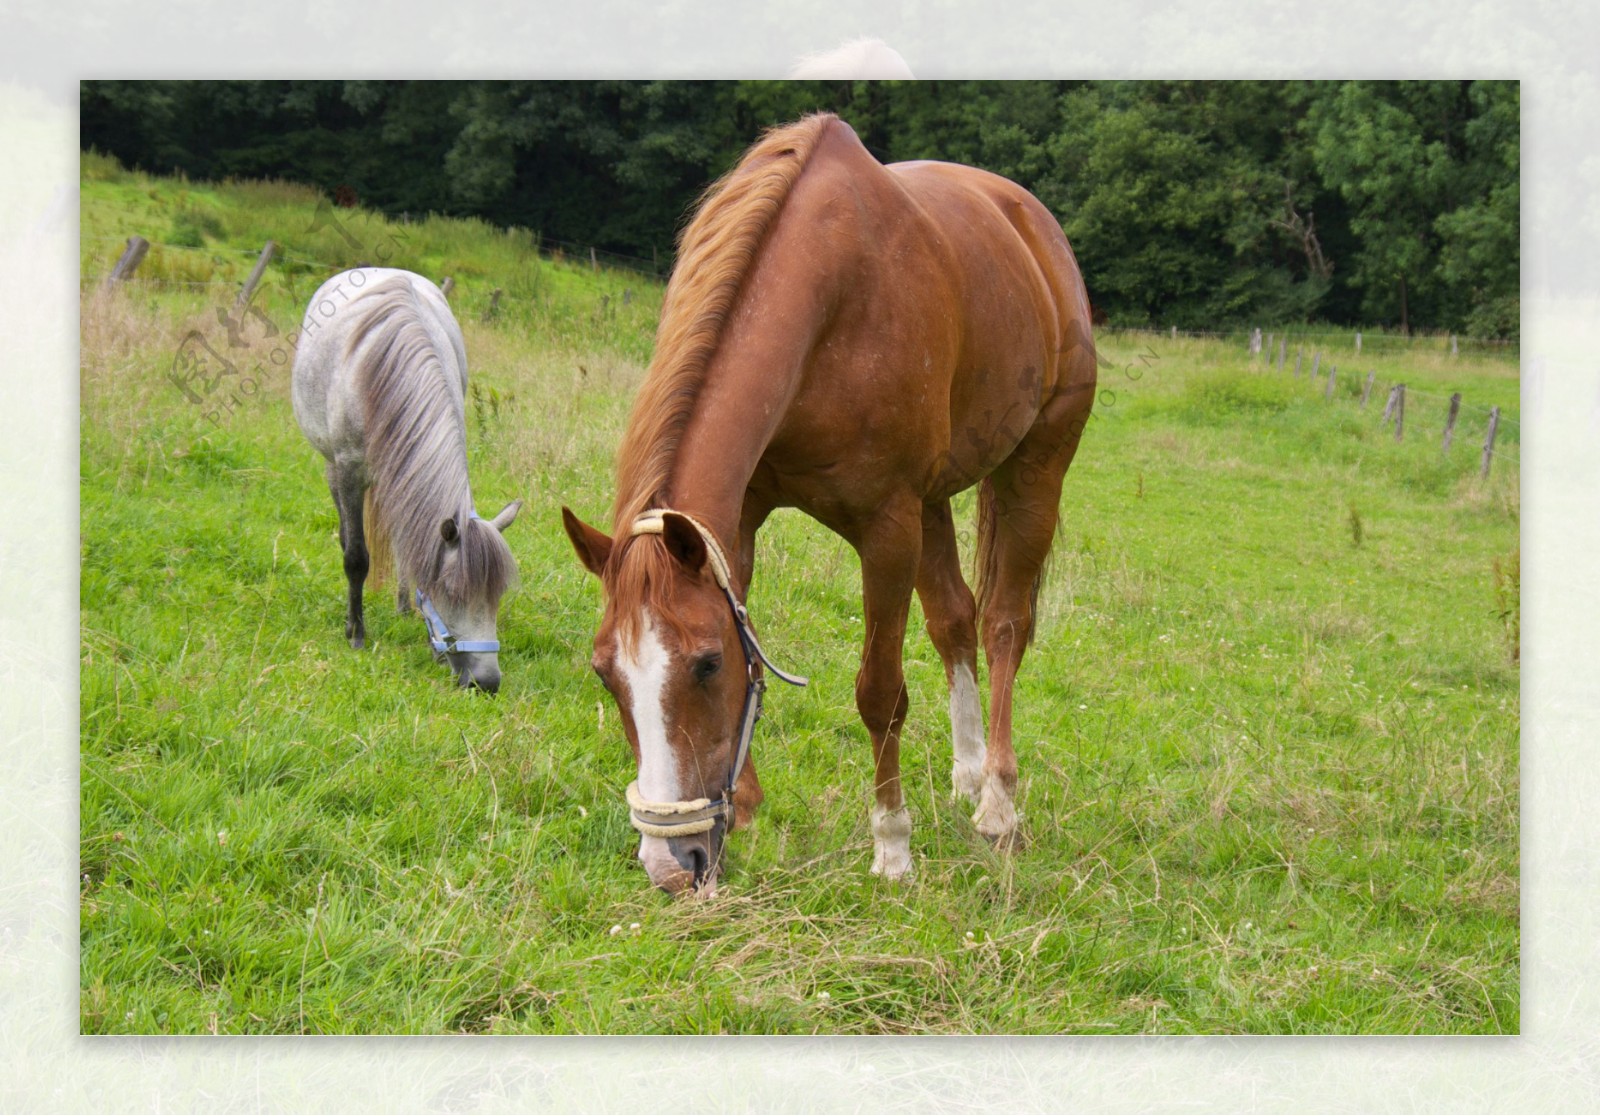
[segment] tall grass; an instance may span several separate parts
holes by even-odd
[[[951,799],[943,674],[914,604],[905,657],[911,712],[902,747],[916,875],[897,887],[869,876],[871,753],[852,698],[862,632],[858,567],[846,544],[795,512],[779,512],[762,533],[751,603],[767,645],[813,677],[809,689],[771,695],[754,754],[768,798],[753,828],[732,837],[725,885],[715,901],[673,903],[647,886],[621,800],[632,766],[612,705],[585,669],[600,600],[557,524],[563,502],[593,519],[609,504],[613,450],[645,361],[659,290],[634,277],[551,263],[531,243],[467,223],[422,222],[421,265],[459,256],[457,301],[478,393],[469,403],[469,465],[483,504],[520,496],[529,503],[509,535],[523,576],[501,612],[503,690],[491,701],[459,692],[429,658],[420,623],[369,597],[369,650],[354,653],[342,640],[343,578],[321,461],[295,430],[283,375],[213,419],[164,378],[188,330],[221,340],[215,289],[152,285],[83,293],[80,1023],[86,1032],[1503,1033],[1518,1030],[1518,668],[1506,648],[1519,508],[1511,455],[1484,480],[1464,427],[1448,455],[1409,406],[1404,442],[1354,399],[1260,368],[1232,343],[1109,335],[1102,342],[1101,400],[1065,487],[1061,533],[1015,705],[1024,849],[998,856]],[[315,207],[291,188],[104,178],[86,162],[85,222],[169,217],[177,192],[214,193],[225,230],[211,275],[238,275],[230,249],[273,234],[295,255],[310,251],[282,228]],[[1382,376],[1515,413],[1515,371],[1491,355],[1377,361]],[[275,319],[299,314],[281,274],[262,302]],[[518,296],[495,321],[480,320],[490,283]],[[971,495],[956,501],[969,562]]]

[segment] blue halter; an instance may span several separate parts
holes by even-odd
[[[472,641],[452,640],[447,626],[426,593],[419,588],[415,592],[417,605],[428,629],[430,646],[437,652],[446,654],[498,652],[500,646],[498,640],[484,640]],[[470,512],[470,519],[477,520],[482,519],[474,507]]]
[[[452,640],[449,630],[428,596],[419,588],[415,590],[417,604],[428,629],[430,646],[436,651],[445,654],[498,652],[500,645],[497,640]]]

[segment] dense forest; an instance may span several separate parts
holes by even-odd
[[[1053,210],[1074,245],[1095,305],[1113,324],[1192,328],[1311,320],[1404,330],[1447,329],[1485,337],[1517,337],[1519,316],[1519,85],[1504,81],[1231,81],[660,82],[88,81],[81,84],[81,143],[144,170],[203,178],[281,176],[393,213],[438,212],[528,228],[547,238],[669,263],[676,234],[693,199],[766,127],[819,109],[838,112],[884,162],[933,157],[986,167],[1025,185]]]

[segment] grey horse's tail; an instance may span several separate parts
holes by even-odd
[[[394,556],[388,524],[376,499],[373,489],[369,487],[364,494],[364,527],[369,559],[368,582],[375,587],[387,583],[394,575]]]

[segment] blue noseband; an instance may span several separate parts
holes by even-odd
[[[430,646],[436,651],[445,654],[498,652],[500,646],[498,640],[452,640],[449,630],[428,596],[420,588],[415,591],[417,604],[428,629]]]

